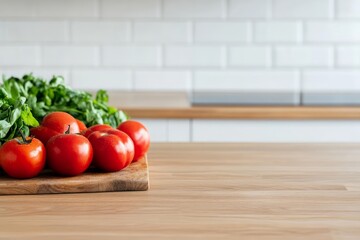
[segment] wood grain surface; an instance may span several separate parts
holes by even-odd
[[[6,196],[0,196],[0,239],[34,239],[38,240],[57,239],[103,239],[107,240],[118,239],[207,239],[286,240],[355,240],[360,239],[360,144],[153,144],[149,153],[151,186],[150,191],[82,194],[65,194]]]
[[[37,177],[31,179],[19,180],[7,177],[2,171],[0,178],[0,195],[23,194],[38,194],[61,193],[77,193],[124,191],[144,191],[148,190],[149,184],[148,168],[147,159],[143,158],[124,169],[122,171],[110,173],[102,173],[91,170],[81,175],[73,177],[65,177],[57,176],[48,170],[43,172],[42,174]]]
[[[176,92],[172,93],[134,92],[118,92],[114,91],[109,93],[110,99],[110,104],[121,109],[134,118],[151,118],[156,119],[160,118],[171,119],[277,119],[300,120],[305,119],[324,120],[328,119],[347,120],[360,120],[360,107],[328,107],[324,106],[320,107],[314,106],[191,106],[187,93],[180,93]]]

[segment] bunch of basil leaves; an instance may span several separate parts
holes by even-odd
[[[23,131],[27,137],[29,134],[29,127],[37,127],[45,115],[51,112],[58,111],[66,112],[85,123],[85,125],[90,126],[97,124],[108,124],[115,128],[122,122],[127,120],[127,116],[121,111],[108,105],[108,95],[106,91],[102,90],[98,90],[94,99],[90,93],[84,91],[74,90],[64,84],[64,78],[56,76],[47,81],[41,78],[35,77],[31,74],[27,74],[21,78],[11,77],[7,79],[3,77],[3,82],[0,86],[0,144],[15,137],[20,136],[19,130]]]

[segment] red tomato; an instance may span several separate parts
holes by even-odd
[[[41,124],[41,126],[34,128],[30,129],[31,134],[42,141],[44,145],[46,145],[49,139],[54,136],[61,134],[63,134],[67,131],[69,126],[70,126],[70,133],[79,133],[80,129],[76,119],[69,114],[64,112],[54,112],[45,116]]]
[[[110,125],[104,124],[96,124],[98,125],[94,125],[88,128],[83,135],[88,138],[93,132],[97,131],[101,131],[106,130],[113,129]]]
[[[126,133],[133,141],[135,149],[134,161],[138,160],[146,154],[149,148],[150,144],[150,136],[148,131],[144,125],[139,122],[133,120],[129,120],[120,124],[117,129]]]
[[[48,163],[50,168],[55,172],[61,175],[72,176],[78,175],[86,171],[91,163],[93,155],[93,149],[88,139],[81,135],[75,134],[62,134],[53,137],[49,140],[46,146],[47,156]]]
[[[132,152],[128,148],[129,144],[131,148],[131,142],[128,141],[121,131],[114,133],[116,134],[101,131],[97,131],[92,133],[89,137],[94,150],[94,157],[93,161],[96,167],[104,171],[108,172],[112,172],[121,170],[128,166],[131,162],[132,156],[129,156],[129,151]],[[125,141],[122,139],[126,139]]]
[[[50,138],[56,135],[61,134],[49,128],[42,126],[38,126],[40,127],[31,128],[30,131],[31,135],[37,137],[45,146],[46,144]]]
[[[80,133],[86,130],[87,130],[87,128],[85,124],[80,120],[76,119],[76,121],[79,127],[79,131]]]
[[[62,134],[68,130],[68,126],[70,125],[70,133],[79,133],[80,131],[79,126],[75,118],[70,115],[70,114],[63,112],[53,112],[45,116],[41,124],[42,126],[47,127],[57,132]]]
[[[115,135],[121,139],[125,146],[127,151],[127,161],[129,165],[133,160],[134,156],[134,146],[133,142],[129,136],[125,133],[119,130],[115,129],[107,129],[109,130],[105,130],[99,131],[102,133],[111,134]],[[94,139],[100,136],[99,134],[90,134],[89,138],[88,138],[91,143]],[[97,145],[93,146],[94,151],[96,151]]]
[[[27,138],[26,142],[17,138],[9,141],[2,145],[0,149],[0,160],[2,167],[7,174],[12,177],[21,179],[30,178],[37,176],[43,169],[45,164],[46,154],[45,148],[41,141],[35,138]]]

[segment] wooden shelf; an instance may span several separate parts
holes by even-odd
[[[328,119],[347,120],[360,120],[360,107],[336,107],[318,106],[314,107],[306,106],[191,106],[188,97],[185,93],[152,93],[138,92],[134,93],[126,92],[110,92],[110,104],[111,104],[123,110],[133,118],[150,118],[157,119],[161,118],[180,119],[269,119],[306,120],[324,120]]]
[[[360,108],[354,107],[192,107],[190,108],[181,108],[177,109],[167,108],[124,108],[123,110],[132,117],[141,118],[163,118],[186,119],[295,119],[340,119],[360,119]]]

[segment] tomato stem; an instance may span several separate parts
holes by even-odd
[[[70,134],[70,125],[68,125],[68,128],[66,132],[64,133],[66,134]]]
[[[23,130],[22,132],[20,128],[19,130],[19,134],[20,133],[22,139],[20,140],[21,139],[16,139],[19,144],[30,144],[32,142],[33,138],[32,136],[31,138],[27,140],[25,134],[24,136]]]

